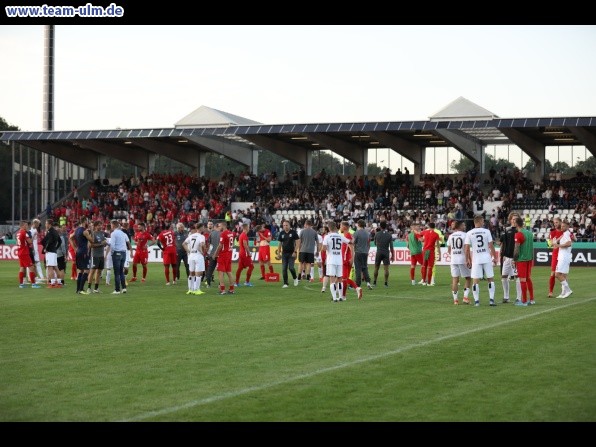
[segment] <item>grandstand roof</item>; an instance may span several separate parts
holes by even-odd
[[[356,155],[363,150],[389,147],[413,160],[415,152],[424,147],[455,147],[461,150],[466,145],[514,144],[521,147],[525,146],[585,146],[592,154],[596,154],[596,117],[502,118],[464,98],[459,97],[424,121],[351,122],[344,123],[264,124],[204,106],[200,107],[177,122],[174,128],[126,129],[21,132],[13,131],[0,132],[0,141],[7,142],[14,141],[74,163],[94,169],[92,155],[102,154],[136,164],[135,160],[152,153],[159,153],[195,167],[198,152],[219,152],[231,158],[239,151],[260,148],[270,150],[298,163],[305,163],[304,153],[309,151],[330,150],[356,163],[363,158]],[[138,162],[141,167],[146,162]]]

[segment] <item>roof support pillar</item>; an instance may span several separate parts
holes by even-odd
[[[156,163],[157,157],[158,156],[156,153],[152,153],[148,152],[147,155],[147,170],[149,174],[151,174],[156,171],[155,170]]]
[[[596,136],[592,133],[586,129],[582,127],[569,127],[570,132],[571,131],[593,156],[596,156]]]
[[[256,149],[253,149],[252,152],[251,156],[251,161],[250,170],[251,174],[257,175],[258,173],[258,164],[259,154],[260,150]]]
[[[529,137],[516,129],[508,128],[500,128],[501,132],[506,136],[523,151],[530,156],[537,166],[533,173],[529,173],[528,177],[532,179],[535,182],[540,182],[545,174],[545,146],[541,143]],[[520,165],[520,169],[524,168]]]
[[[102,179],[106,178],[107,157],[107,156],[103,155],[99,155],[97,158],[97,178]]]
[[[436,128],[434,132],[438,133],[442,138],[449,142],[452,146],[474,162],[474,164],[481,166],[481,173],[483,173],[483,146],[481,142],[475,138],[449,130]]]
[[[207,161],[206,160],[207,156],[207,152],[200,152],[199,155],[199,162],[197,170],[197,176],[201,178],[205,176],[205,170]]]

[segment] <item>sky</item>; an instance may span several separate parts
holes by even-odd
[[[596,116],[596,25],[251,25],[155,25],[55,25],[55,130],[173,127],[176,122],[202,105],[268,124],[425,120],[461,95],[502,118],[529,117]],[[23,130],[42,131],[44,25],[0,25],[0,117]]]

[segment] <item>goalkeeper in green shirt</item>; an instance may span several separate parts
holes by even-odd
[[[415,270],[417,264],[423,265],[422,242],[419,240],[420,230],[420,224],[414,222],[410,227],[410,231],[407,238],[407,247],[410,252],[410,263],[411,261],[410,274],[411,284],[416,286],[415,275]],[[425,282],[423,277],[418,284],[422,284]]]

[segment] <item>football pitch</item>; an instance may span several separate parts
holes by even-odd
[[[253,273],[253,288],[239,287],[234,295],[220,296],[214,286],[200,296],[186,295],[186,273],[179,284],[166,286],[162,264],[150,264],[147,282],[129,283],[127,295],[111,295],[113,288],[100,283],[101,294],[77,295],[75,282],[68,280],[65,289],[20,289],[17,284],[18,262],[0,262],[0,324],[0,420],[4,422],[48,421],[103,422],[111,421],[276,422],[497,422],[521,421],[542,422],[595,422],[596,416],[596,272],[590,268],[572,268],[569,282],[574,293],[567,299],[547,298],[549,268],[538,267],[533,271],[537,305],[525,308],[503,303],[500,277],[496,282],[496,307],[489,307],[486,281],[481,281],[480,306],[453,305],[448,267],[438,267],[436,287],[411,286],[408,266],[391,266],[389,287],[384,288],[381,269],[377,288],[365,291],[361,301],[351,289],[346,302],[332,303],[330,292],[321,293],[321,284],[301,282],[297,287],[261,281],[258,263]],[[557,282],[555,296],[561,291]]]

